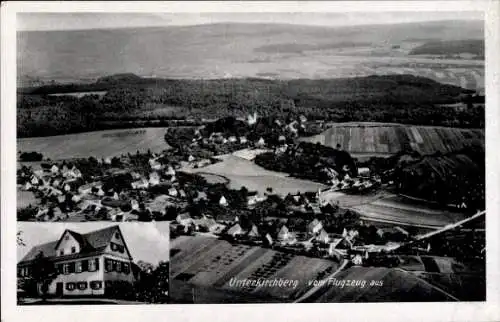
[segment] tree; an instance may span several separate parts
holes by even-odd
[[[23,233],[22,231],[18,231],[16,235],[17,239],[17,246],[26,246],[22,237],[22,233]]]
[[[58,275],[58,272],[53,262],[46,257],[41,250],[36,256],[32,264],[32,270],[31,277],[33,280],[39,286],[39,290],[43,299],[45,299],[48,291],[49,286],[52,282]]]

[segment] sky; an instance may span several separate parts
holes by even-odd
[[[460,11],[454,12],[354,12],[344,13],[340,12],[318,13],[307,12],[273,13],[268,12],[254,13],[241,12],[235,13],[80,13],[17,13],[17,30],[21,31],[30,30],[66,30],[137,27],[178,26],[207,24],[214,23],[279,23],[327,26],[347,26],[369,24],[378,24],[448,20],[484,20],[482,12]]]
[[[158,222],[146,223],[130,222],[119,225],[133,259],[136,263],[140,260],[156,265],[161,261],[169,260],[169,222]],[[66,229],[70,229],[81,234],[115,225],[117,223],[107,222],[83,223],[26,223],[18,223],[18,231],[22,231],[22,238],[26,246],[17,246],[17,256],[18,262],[34,246],[56,240],[58,240]]]

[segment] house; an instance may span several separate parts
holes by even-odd
[[[98,188],[98,190],[96,194],[97,196],[102,197],[106,194],[105,193],[102,189],[103,188]]]
[[[239,224],[234,224],[227,232],[227,234],[232,236],[234,237],[239,235],[243,235],[244,234],[244,230],[242,228]]]
[[[132,210],[138,210],[139,208],[139,202],[137,200],[133,199],[130,201]]]
[[[323,225],[322,222],[317,219],[314,219],[313,221],[308,224],[307,229],[308,233],[311,234],[315,234],[319,232],[323,229]]]
[[[270,234],[268,233],[267,233],[264,238],[264,242],[269,246],[272,246],[274,242],[274,241]]]
[[[76,194],[72,196],[71,200],[75,203],[79,203],[81,200],[82,199],[80,195],[76,195]]]
[[[257,123],[258,116],[257,113],[252,114],[254,115],[248,115],[247,120],[248,125],[253,125]]]
[[[237,138],[234,136],[230,136],[228,139],[229,142],[233,143],[237,142]]]
[[[59,172],[59,168],[55,165],[53,165],[50,170],[53,174],[57,174]]]
[[[284,135],[280,135],[278,139],[279,142],[282,143],[286,142],[286,139]]]
[[[178,223],[183,226],[188,226],[192,224],[193,223],[193,219],[191,217],[188,213],[184,213],[177,215],[176,219],[177,223]]]
[[[256,145],[258,146],[262,146],[261,147],[265,145],[265,141],[262,137],[257,141]]]
[[[402,228],[398,226],[392,226],[394,227],[382,228],[377,229],[377,235],[382,238],[390,236],[397,236],[400,238],[404,238],[402,239],[409,237],[409,235],[408,231],[407,231]]]
[[[67,192],[71,191],[71,186],[67,183],[65,184],[64,185],[63,190]]]
[[[24,186],[24,190],[28,191],[29,190],[33,187],[29,181],[27,181]]]
[[[132,189],[147,189],[149,186],[149,181],[144,178],[141,178],[143,179],[131,183],[131,185]]]
[[[104,159],[104,164],[111,165],[112,162],[110,157],[108,157]]]
[[[249,196],[247,199],[247,205],[250,206],[254,205],[258,203],[266,200],[267,198],[266,196],[252,195],[254,196]]]
[[[208,159],[205,159],[201,160],[197,163],[196,164],[197,167],[200,168],[207,166],[211,164],[211,161]]]
[[[167,175],[171,176],[175,176],[176,172],[175,171],[171,165],[169,165],[165,173]]]
[[[118,226],[113,226],[83,234],[68,229],[64,231],[59,239],[51,242],[35,246],[27,253],[17,265],[18,279],[30,278],[37,262],[37,256],[42,256],[53,262],[58,273],[57,277],[51,282],[48,288],[48,294],[53,296],[82,297],[103,296],[107,294],[112,294],[113,283],[118,281],[132,284],[136,281],[131,270],[132,258],[122,232]]]
[[[248,141],[246,137],[244,136],[242,136],[238,139],[240,140],[240,144],[246,144]]]
[[[292,239],[293,239],[294,236],[284,224],[280,229],[277,236],[278,240],[283,241],[288,241]]]
[[[187,162],[194,162],[195,161],[195,157],[193,155],[189,155],[187,160],[189,161]]]
[[[252,224],[252,226],[250,230],[247,235],[247,236],[252,238],[256,238],[260,237],[260,236],[257,226],[254,224]]]
[[[223,196],[222,195],[219,201],[219,205],[224,206],[224,207],[228,206],[228,204],[227,199]]]
[[[132,177],[134,180],[138,180],[141,179],[141,174],[138,173],[134,171],[130,173]]]
[[[39,180],[37,176],[33,175],[32,174],[30,181],[32,185],[37,185],[39,184]]]
[[[150,167],[154,170],[161,170],[162,168],[162,164],[156,160],[154,159],[149,159],[149,163]]]
[[[316,237],[316,240],[319,242],[327,244],[330,242],[330,238],[327,232],[323,229],[321,229]]]
[[[61,182],[59,179],[54,179],[52,183],[52,186],[58,188],[60,186]]]
[[[66,199],[67,198],[63,195],[61,195],[57,197],[58,203],[64,203]]]
[[[152,187],[153,186],[160,184],[160,177],[158,173],[156,172],[151,172],[149,176],[149,183]]]
[[[168,189],[168,194],[173,197],[176,197],[178,194],[178,192],[176,188],[175,187],[171,187],[173,188]]]
[[[370,169],[367,167],[362,167],[358,168],[358,175],[362,177],[369,177],[370,175]]]

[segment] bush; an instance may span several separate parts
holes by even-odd
[[[43,156],[41,153],[35,152],[24,152],[20,154],[20,161],[25,162],[36,162],[41,161],[43,160]]]
[[[136,294],[134,286],[130,283],[126,281],[112,281],[112,283],[108,286],[106,286],[105,291],[105,296],[112,298],[118,299],[129,300],[136,300]]]

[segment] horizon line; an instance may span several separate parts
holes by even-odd
[[[424,20],[401,22],[361,23],[345,24],[333,25],[317,24],[277,22],[276,23],[270,22],[233,22],[229,21],[225,22],[215,22],[188,24],[169,24],[147,25],[126,26],[104,27],[75,28],[55,29],[17,29],[15,33],[26,32],[48,32],[52,31],[56,32],[67,31],[78,31],[101,30],[118,30],[138,28],[144,29],[149,28],[171,28],[194,27],[224,25],[266,25],[301,26],[315,28],[341,28],[352,27],[375,26],[400,25],[419,24],[442,22],[450,22],[454,21],[459,22],[485,22],[485,19],[476,18],[470,19],[451,19],[446,19]]]

